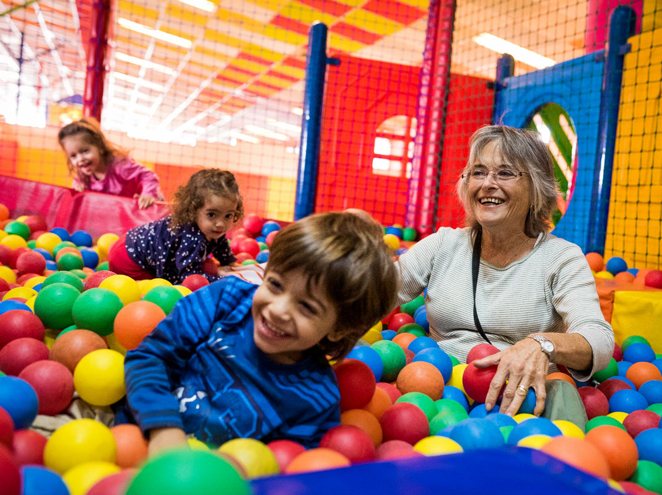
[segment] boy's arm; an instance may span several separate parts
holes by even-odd
[[[186,434],[181,428],[158,428],[150,431],[149,446],[149,455],[150,457],[162,451],[174,448],[184,447],[188,446]]]

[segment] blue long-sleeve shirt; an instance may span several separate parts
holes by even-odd
[[[257,287],[236,277],[228,277],[196,291],[180,301],[174,309],[136,349],[127,353],[125,364],[128,405],[133,416],[143,431],[166,427],[177,427],[207,443],[219,445],[233,438],[250,437],[266,442],[283,438],[295,440],[309,447],[316,446],[324,432],[339,423],[339,392],[333,371],[321,352],[311,352],[301,361],[292,365],[277,364],[255,346],[253,334],[252,300]]]

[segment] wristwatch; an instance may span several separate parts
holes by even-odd
[[[539,343],[542,351],[546,354],[550,361],[550,362],[554,362],[555,354],[555,347],[552,341],[548,339],[542,335],[538,334],[528,335],[528,337],[534,340]]]

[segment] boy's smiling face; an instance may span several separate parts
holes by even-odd
[[[272,269],[267,271],[263,284],[255,292],[252,309],[254,321],[254,340],[258,348],[279,363],[288,364],[298,361],[304,351],[314,346],[328,335],[333,334],[337,327],[337,308],[324,291],[317,284],[308,289],[308,277],[300,270],[282,274]]]

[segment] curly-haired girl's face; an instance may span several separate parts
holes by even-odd
[[[217,240],[227,233],[235,224],[239,216],[237,207],[238,205],[237,200],[216,195],[208,195],[203,205],[196,213],[196,223],[208,241]]]

